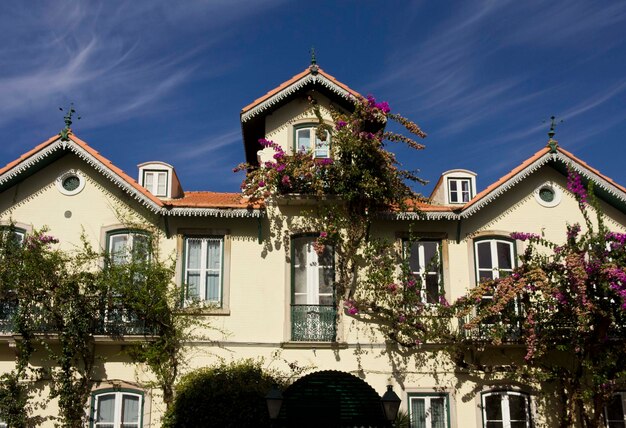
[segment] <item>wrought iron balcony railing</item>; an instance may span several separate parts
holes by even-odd
[[[327,342],[334,341],[336,336],[336,308],[332,305],[294,305],[291,306],[291,337],[292,341],[323,341]]]
[[[132,335],[151,335],[155,333],[146,324],[146,322],[121,304],[111,304],[103,306],[93,318],[93,333],[96,335],[119,336]],[[0,302],[0,334],[10,334],[16,332],[15,318],[19,309],[18,300],[4,300]],[[46,333],[51,334],[58,333],[59,329],[52,321],[48,319],[42,314],[39,316],[35,313],[31,312],[31,320],[34,321],[35,329],[34,333]]]

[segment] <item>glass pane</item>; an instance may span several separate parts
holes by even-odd
[[[449,183],[450,197],[450,202],[452,203],[456,203],[458,202],[457,185],[457,181],[452,179]]]
[[[490,270],[485,271],[481,270],[480,272],[479,270],[479,282],[483,282],[484,281],[493,279],[493,272]]]
[[[124,395],[122,401],[122,422],[127,423],[135,424],[139,422],[139,397],[130,395]]]
[[[325,158],[329,156],[329,144],[330,138],[327,132],[326,135],[326,140],[324,141],[320,140],[316,135],[315,157],[320,157]],[[316,130],[312,130],[313,133]]]
[[[115,399],[115,394],[108,394],[106,395],[101,395],[97,397],[97,408],[96,422],[113,423],[114,421]]]
[[[493,268],[492,264],[491,255],[491,251],[490,247],[491,243],[489,240],[484,242],[480,242],[476,244],[477,251],[478,255],[478,265],[480,269],[489,269]]]
[[[508,395],[510,419],[518,421],[526,421],[527,416],[526,413],[526,397],[518,395]]]
[[[201,241],[194,239],[187,239],[187,269],[200,269],[201,251]]]
[[[425,267],[426,271],[431,272],[438,272],[438,242],[423,242],[422,245],[424,249],[424,259]]]
[[[206,275],[206,299],[210,301],[214,301],[215,302],[220,301],[220,288],[219,273],[213,272],[208,272]]]
[[[311,130],[310,128],[303,129],[297,130],[297,138],[296,147],[297,151],[305,152],[310,150],[311,148],[310,136]]]
[[[154,180],[154,173],[150,172],[149,173],[145,173],[145,180],[144,187],[151,191],[152,191]]]
[[[607,419],[610,421],[624,421],[624,415],[622,405],[622,399],[620,394],[615,394],[611,399],[609,403],[607,404],[606,409]]]
[[[512,269],[511,257],[512,253],[511,254],[512,247],[511,249],[511,244],[502,242],[497,242],[498,267],[500,269]]]
[[[128,246],[129,235],[125,234],[118,234],[110,237],[110,243],[110,248],[109,248],[112,261],[115,264],[123,263],[125,260],[126,253]]]
[[[411,398],[411,428],[426,428],[426,416],[425,403],[424,399]]]
[[[163,172],[158,174],[158,183],[157,194],[160,195],[165,195],[166,193],[167,173]]]
[[[141,260],[148,260],[150,240],[148,236],[139,234],[135,234],[131,237],[133,237],[133,255],[136,259]]]
[[[334,273],[332,268],[319,268],[319,293],[321,294],[328,293],[332,294],[333,290],[333,285]]]
[[[501,394],[494,394],[492,395],[488,395],[484,397],[485,412],[487,421],[495,421],[502,420],[501,403]]]
[[[489,421],[486,424],[486,428],[503,428],[503,422],[499,422]]]
[[[435,274],[435,275],[425,275],[426,283],[426,291],[427,303],[439,303],[439,275]]]
[[[301,305],[307,304],[307,295],[305,294],[296,294],[294,297],[294,304]]]
[[[333,265],[333,253],[332,248],[333,247],[326,245],[322,254],[318,256],[318,262],[320,266],[325,266],[329,267]]]
[[[528,423],[524,421],[511,421],[511,428],[528,428]]]
[[[189,299],[199,298],[200,282],[200,272],[189,272],[186,279],[187,287],[187,295]]]
[[[461,183],[461,188],[463,192],[469,192],[469,181],[467,180],[462,180]]]
[[[431,424],[432,428],[446,428],[445,400],[442,396],[441,398],[431,398],[430,401]]]
[[[294,287],[295,293],[306,293],[307,289],[307,273],[305,265],[301,265],[294,268]]]
[[[626,422],[609,422],[608,425],[609,428],[626,428]]]
[[[214,270],[219,270],[221,263],[221,240],[207,240],[207,268]]]
[[[419,243],[415,242],[411,243],[409,251],[409,265],[411,272],[415,273],[420,272],[419,253]]]
[[[333,305],[333,296],[331,295],[326,295],[324,296],[319,296],[319,304],[322,305]]]

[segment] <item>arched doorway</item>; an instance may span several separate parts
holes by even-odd
[[[311,427],[340,428],[353,428],[357,427],[380,428],[388,426],[381,403],[381,397],[368,383],[357,377],[346,372],[328,370],[312,373],[301,378],[288,387],[283,393],[283,402],[276,425],[282,427],[290,427],[307,428]]]

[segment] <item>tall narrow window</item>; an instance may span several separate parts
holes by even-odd
[[[167,191],[168,171],[144,171],[144,178],[143,182],[146,189],[156,196],[163,197],[167,197]]]
[[[448,178],[448,197],[449,203],[464,203],[468,202],[471,198],[472,193],[471,184],[471,180],[464,178]]]
[[[334,301],[334,253],[332,247],[325,246],[315,249],[315,237],[305,236],[292,239],[292,312],[292,341],[335,341],[335,323],[336,311]]]
[[[486,393],[482,395],[483,418],[483,424],[484,428],[531,428],[530,402],[528,394],[510,391],[496,392]]]
[[[96,392],[92,398],[93,402],[91,419],[95,428],[140,428],[142,425],[141,421],[142,407],[142,396],[140,393],[116,391]]]
[[[491,238],[474,241],[474,246],[476,277],[477,283],[505,277],[510,275],[515,267],[515,261],[514,242],[501,238]],[[519,337],[520,329],[519,316],[520,308],[518,302],[512,300],[509,305],[503,309],[500,315],[491,316],[485,319],[479,328],[479,332],[481,336],[496,324],[505,323],[507,327],[506,336],[507,340],[514,340]],[[484,307],[490,305],[493,300],[493,294],[484,294],[478,307]]]
[[[184,279],[186,286],[186,298],[189,300],[196,300],[209,302],[222,305],[222,290],[224,237],[185,237],[185,268]]]
[[[434,393],[430,394],[409,394],[409,406],[410,428],[449,428],[449,415],[448,394],[441,394]]]
[[[608,428],[626,428],[626,392],[620,392],[613,395],[608,403],[605,408],[605,418]]]
[[[441,295],[441,241],[422,240],[413,242],[407,241],[404,242],[405,257],[408,257],[410,271],[417,281],[420,290],[422,303],[439,303],[439,299]]]
[[[311,152],[315,158],[328,158],[330,155],[330,134],[326,132],[326,138],[323,142],[316,134],[317,127],[308,125],[310,126],[299,127],[295,129],[295,152]]]

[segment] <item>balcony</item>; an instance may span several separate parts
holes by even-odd
[[[291,341],[309,341],[330,342],[335,341],[336,335],[336,308],[332,305],[291,305]]]
[[[100,310],[97,315],[92,318],[93,326],[93,334],[107,336],[116,337],[136,335],[154,335],[153,330],[148,327],[144,321],[121,304],[114,304],[112,305],[107,305]],[[18,309],[18,304],[17,300],[5,300],[0,302],[0,334],[9,335],[16,333],[15,324],[15,319]],[[58,333],[59,329],[52,321],[34,313],[33,318],[36,326],[35,333],[48,334]]]

